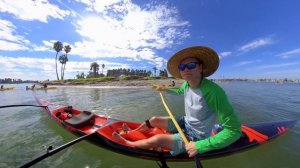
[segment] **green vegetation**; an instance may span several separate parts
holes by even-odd
[[[140,79],[142,77],[153,77],[152,72],[150,71],[135,69],[131,69],[119,68],[117,69],[108,69],[107,72],[106,77],[111,77],[120,78],[124,80],[136,79]],[[105,64],[103,64],[101,65],[102,71],[102,73],[99,74],[100,65],[96,62],[92,62],[90,66],[90,70],[87,75],[82,72],[80,73],[78,70],[76,77],[77,79],[86,78],[94,78],[105,77],[104,73],[103,75],[103,69],[105,68]],[[159,77],[168,77],[168,74],[166,69],[162,70],[159,70]],[[156,68],[155,72],[157,70]],[[156,75],[153,76],[156,77]]]
[[[24,80],[24,81],[20,79],[15,79],[9,78],[1,79],[0,77],[0,83],[3,84],[7,84],[22,83],[38,83],[38,81],[36,80]]]
[[[118,79],[111,77],[100,77],[98,78],[87,78],[71,79],[66,80],[62,81],[65,83],[78,84],[76,85],[85,84],[93,84],[101,82],[110,81],[114,81]]]
[[[107,76],[110,77],[117,77],[126,76],[130,76],[134,77],[132,76],[144,77],[151,76],[151,71],[141,70],[135,69],[131,69],[120,68],[116,69],[113,69],[107,70]]]

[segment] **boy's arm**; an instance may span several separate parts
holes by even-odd
[[[188,85],[189,84],[185,81],[178,89],[174,88],[166,89],[167,92],[171,93],[175,93],[181,95],[179,94],[184,94],[184,91],[185,89]]]
[[[241,124],[232,107],[229,102],[227,97],[224,91],[220,88],[218,88],[216,92],[210,93],[211,94],[206,101],[207,101],[209,108],[216,112],[217,117],[220,123],[223,127],[223,130],[218,133],[215,135],[202,140],[196,142],[196,147],[198,151],[199,154],[206,152],[217,149],[220,149],[225,147],[231,144],[240,138],[241,134]]]

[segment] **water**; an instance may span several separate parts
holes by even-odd
[[[146,119],[154,115],[166,115],[158,93],[146,87],[132,88],[97,88],[61,87],[56,90],[40,91],[26,91],[24,84],[16,85],[16,90],[0,92],[0,106],[15,104],[36,104],[34,96],[45,98],[59,105],[71,105],[82,110],[86,110],[114,118],[138,122],[142,122]],[[14,108],[0,108],[0,167],[16,167],[44,153],[47,146],[51,145],[58,146],[63,144],[76,138],[75,136],[64,129],[51,120],[45,112],[38,108],[32,107],[18,107]],[[250,83],[242,82],[233,82],[220,84],[227,93],[230,100],[240,120],[245,123],[271,121],[289,119],[300,119],[300,84],[294,84]],[[232,168],[249,167],[299,167],[300,149],[299,139],[300,131],[300,120],[296,126],[285,135],[259,147],[247,151],[216,159],[206,160],[202,161],[203,167],[234,167]],[[64,167],[93,168],[97,167],[112,168],[138,168],[143,167],[147,168],[158,167],[154,161],[144,160],[115,153],[111,151],[103,149],[84,141],[82,141],[42,161],[33,167]],[[166,101],[175,116],[183,114],[183,97],[170,94],[165,94]],[[170,168],[194,167],[194,162],[178,162],[174,163],[168,163]]]

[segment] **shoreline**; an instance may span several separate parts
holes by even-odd
[[[100,82],[83,84],[79,84],[68,82],[44,82],[48,84],[48,85],[62,87],[71,87],[69,86],[76,87],[90,87],[88,88],[99,87],[111,88],[118,87],[151,87],[154,85],[152,84],[157,84],[167,86],[171,86],[173,80],[175,83],[175,87],[179,87],[184,81],[185,80],[177,79],[156,79],[154,80],[128,80],[108,81],[104,81]]]

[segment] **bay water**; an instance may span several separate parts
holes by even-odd
[[[16,89],[9,91],[0,91],[0,106],[23,104],[36,104],[34,96],[43,98],[62,106],[70,105],[77,109],[91,111],[97,114],[128,121],[141,122],[155,115],[167,115],[157,91],[153,90],[149,87],[105,87],[77,86],[59,87],[55,90],[25,91],[26,84],[15,84]],[[31,107],[14,107],[12,108],[0,108],[0,167],[17,167],[46,152],[46,148],[51,145],[55,146],[59,146],[72,140],[77,137],[55,123],[49,117],[41,108]],[[219,84],[226,91],[227,95],[242,123],[264,122],[291,119],[300,119],[300,84],[292,83],[277,84],[273,83],[235,82]],[[275,167],[292,168],[300,166],[300,121],[298,121],[295,127],[282,136],[258,147],[247,151],[215,159],[203,160],[202,164],[205,168],[216,167],[222,168],[226,167],[235,168],[246,167],[271,168]],[[144,160],[116,153],[99,147],[85,141],[82,141],[38,163],[33,167],[42,167],[103,168],[139,168],[143,167],[147,168],[158,167],[155,161]],[[184,115],[183,96],[165,93],[165,99],[171,110],[175,116]],[[169,167],[174,168],[194,167],[194,162],[168,162]]]

